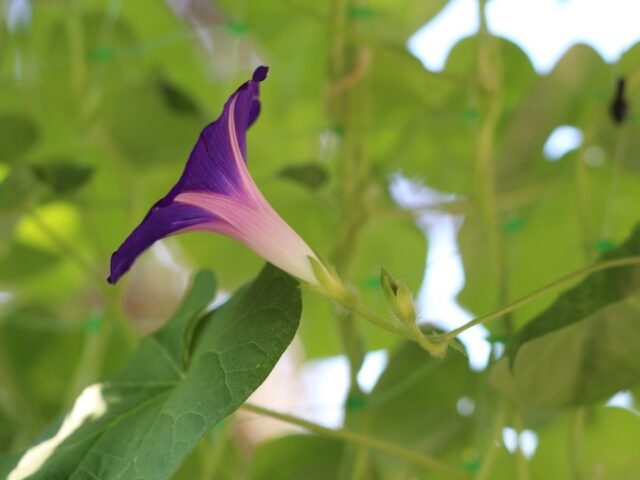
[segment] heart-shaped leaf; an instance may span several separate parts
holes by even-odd
[[[170,478],[186,456],[208,430],[239,407],[264,380],[291,341],[297,328],[301,309],[300,293],[297,282],[291,277],[272,266],[267,266],[253,283],[240,289],[226,304],[203,317],[199,315],[211,301],[215,291],[213,274],[205,272],[196,275],[192,289],[172,319],[156,333],[145,338],[124,371],[112,381],[92,385],[84,390],[56,433],[27,451],[9,477],[13,480],[22,478],[39,479],[62,478],[68,479],[103,478],[162,480]]]

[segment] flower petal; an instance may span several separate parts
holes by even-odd
[[[180,232],[205,222],[215,225],[216,217],[210,213],[196,207],[183,204],[177,204],[174,200],[176,196],[184,192],[204,192],[253,197],[257,189],[246,168],[246,131],[256,120],[260,112],[259,91],[259,83],[266,78],[268,68],[263,66],[255,70],[252,79],[238,88],[226,103],[220,117],[203,129],[190,155],[181,177],[168,194],[155,204],[141,223],[111,257],[111,274],[107,280],[113,284],[128,270],[139,255],[156,241],[166,236]]]
[[[266,78],[268,67],[260,67],[254,71],[252,79],[239,87],[226,103],[219,118],[204,128],[187,162],[181,178],[165,198],[171,202],[180,192],[191,191],[202,191],[225,194],[242,194],[246,192],[247,182],[251,180],[246,168],[246,131],[256,120],[260,112],[259,91],[259,83]]]
[[[142,222],[112,256],[109,282],[114,283],[129,269],[137,257],[155,241],[171,234],[192,231],[206,231],[226,235],[242,242],[274,265],[311,284],[317,283],[309,258],[317,258],[313,252],[291,227],[276,213],[263,196],[250,175],[246,165],[246,131],[259,115],[260,105],[258,98],[259,83],[266,78],[267,67],[259,67],[254,73],[252,79],[241,86],[228,100],[220,117],[202,131],[179,180],[166,196],[156,203]]]
[[[311,284],[317,283],[308,257],[316,258],[315,254],[293,229],[280,217],[259,192],[257,200],[198,192],[188,192],[179,195],[175,201],[197,207],[209,212],[216,220],[196,226],[189,230],[202,230],[229,236],[243,243],[275,266]]]
[[[108,283],[115,284],[122,275],[126,273],[139,255],[156,241],[167,236],[187,230],[204,223],[213,223],[216,219],[211,213],[198,207],[182,203],[174,202],[167,205],[161,205],[162,199],[149,212],[142,222],[129,236],[111,257],[111,273],[108,279]]]

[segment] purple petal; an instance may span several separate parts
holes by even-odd
[[[149,212],[142,222],[129,236],[111,257],[111,273],[107,281],[114,285],[122,275],[126,273],[139,255],[156,241],[165,237],[188,229],[193,226],[209,222],[215,221],[215,217],[210,213],[198,207],[176,202],[162,207],[159,201]]]
[[[204,128],[188,160],[180,180],[163,200],[172,201],[179,193],[187,191],[202,191],[225,194],[243,193],[247,179],[246,168],[246,131],[256,120],[260,112],[259,91],[259,83],[266,78],[268,68],[263,66],[256,69],[251,80],[239,87],[226,103],[220,117],[215,121]]]
[[[266,78],[268,68],[263,66],[254,71],[252,79],[238,88],[225,104],[223,111],[218,119],[203,129],[191,153],[181,177],[168,194],[155,204],[144,219],[112,256],[111,261],[111,274],[107,280],[114,284],[131,266],[137,257],[157,240],[201,224],[206,223],[210,226],[218,221],[215,215],[200,208],[175,202],[175,197],[186,192],[205,192],[230,196],[245,197],[254,197],[256,188],[246,168],[246,131],[256,120],[260,112],[259,91],[259,83]]]

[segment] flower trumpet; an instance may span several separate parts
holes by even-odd
[[[168,236],[186,232],[205,231],[229,236],[243,243],[275,266],[312,285],[318,284],[311,260],[321,263],[311,249],[301,238],[274,210],[257,187],[247,168],[246,161],[246,131],[256,120],[260,112],[259,85],[266,77],[269,68],[262,66],[255,70],[252,79],[238,88],[227,101],[219,118],[203,129],[191,153],[180,178],[167,195],[154,204],[145,217],[111,257],[111,270],[108,281],[113,284],[130,269],[138,256],[156,241]]]

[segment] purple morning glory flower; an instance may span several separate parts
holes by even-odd
[[[308,283],[317,284],[310,260],[318,258],[307,245],[271,207],[257,187],[246,166],[246,131],[256,120],[260,112],[259,83],[266,78],[268,67],[262,66],[255,70],[252,79],[239,87],[226,103],[220,118],[205,127],[191,153],[181,177],[172,189],[153,206],[141,222],[111,257],[111,273],[107,281],[113,284],[130,268],[138,256],[156,241],[167,236],[185,232],[204,231],[225,235],[239,240],[274,265]]]

